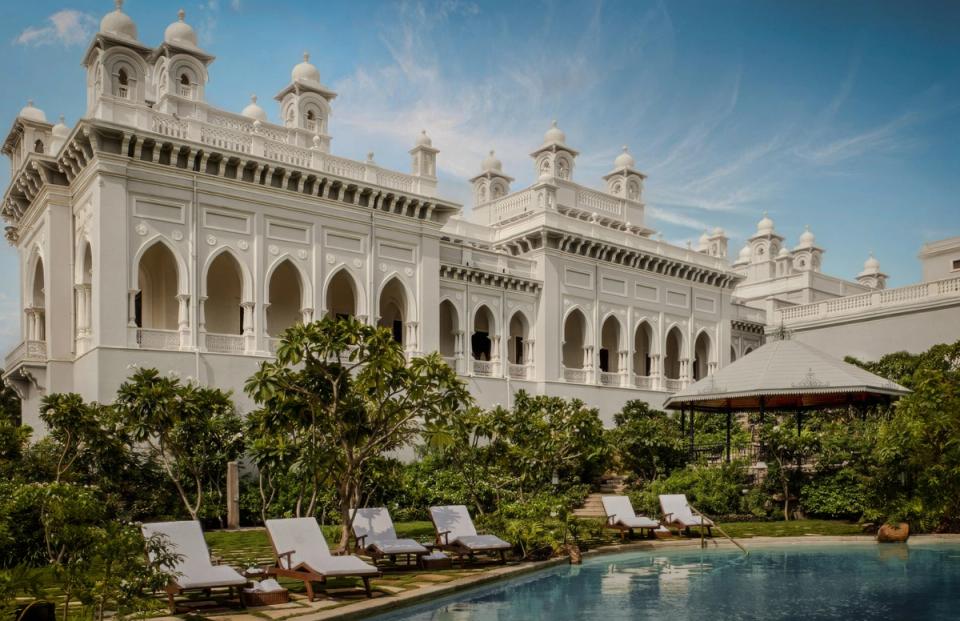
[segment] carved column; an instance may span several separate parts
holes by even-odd
[[[139,289],[130,289],[128,292],[128,327],[132,328],[136,328],[136,297],[139,292]]]
[[[180,346],[182,350],[190,347],[190,340],[189,304],[190,298],[189,294],[178,294],[176,297],[179,303],[178,312],[178,327],[180,338]]]
[[[254,324],[255,302],[243,302],[241,306],[243,310],[243,322],[242,331],[244,339],[244,350],[247,354],[256,351],[256,335],[254,331]]]

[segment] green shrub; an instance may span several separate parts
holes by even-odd
[[[745,465],[742,461],[712,467],[691,465],[674,471],[667,477],[652,482],[641,490],[630,493],[635,510],[652,516],[660,514],[659,494],[686,494],[688,500],[693,507],[709,516],[718,517],[745,513],[748,509],[747,504],[744,500],[745,492],[749,486]]]
[[[850,468],[845,468],[834,474],[816,477],[803,487],[800,498],[801,505],[807,514],[826,517],[843,518],[855,518],[863,514],[866,497],[865,485],[861,477]]]

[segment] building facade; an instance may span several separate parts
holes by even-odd
[[[508,404],[516,389],[579,398],[598,408],[607,421],[627,400],[641,398],[658,407],[667,395],[756,348],[790,309],[846,296],[882,293],[885,276],[869,265],[855,283],[820,274],[820,250],[808,232],[790,252],[766,216],[735,262],[727,262],[727,238],[720,228],[703,236],[697,249],[667,244],[645,225],[642,174],[625,148],[597,190],[575,181],[577,152],[554,122],[530,157],[537,181],[519,190],[492,152],[472,179],[474,203],[467,219],[461,206],[437,195],[437,152],[426,132],[412,138],[409,173],[331,154],[328,122],[335,97],[307,57],[293,68],[290,83],[276,95],[281,120],[273,124],[255,98],[238,114],[212,107],[204,99],[208,68],[215,58],[201,49],[182,12],[155,48],[140,42],[135,24],[119,7],[104,17],[83,58],[87,79],[87,114],[73,127],[51,122],[31,103],[18,114],[3,146],[13,173],[2,203],[7,238],[20,255],[22,341],[5,359],[4,376],[24,399],[24,421],[36,427],[39,402],[46,393],[74,391],[91,400],[110,401],[133,365],[148,366],[233,391],[241,410],[251,407],[241,389],[245,380],[273,351],[285,327],[328,315],[348,315],[388,328],[410,356],[437,351],[462,375],[481,405]]]

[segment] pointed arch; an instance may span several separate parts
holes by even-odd
[[[208,333],[228,335],[242,334],[244,330],[244,305],[249,298],[249,282],[245,282],[243,265],[233,252],[222,250],[210,256],[205,267],[202,281],[202,294],[204,309],[204,324]]]
[[[241,283],[241,290],[240,303],[251,303],[254,301],[252,276],[249,269],[243,259],[233,248],[223,245],[216,249],[207,256],[202,271],[201,286],[200,293],[202,297],[209,297],[208,287],[209,283],[209,273],[211,267],[215,261],[225,254],[229,255],[237,268]]]
[[[301,309],[312,308],[313,296],[311,280],[305,270],[301,268],[297,261],[288,253],[284,253],[276,258],[270,265],[265,273],[264,284],[264,299],[267,304],[271,303],[269,284],[272,277],[276,269],[286,262],[295,270],[298,278],[301,292],[300,305]]]
[[[622,334],[623,332],[620,320],[615,314],[611,312],[606,315],[601,324],[601,340],[599,354],[600,371],[605,372],[615,373],[620,371],[619,351],[623,350],[622,341]]]
[[[680,362],[684,352],[682,331],[677,324],[673,324],[667,331],[664,344],[663,370],[666,377],[670,379],[680,379],[681,366]]]
[[[712,360],[712,339],[706,329],[701,329],[696,336],[694,342],[693,379],[696,381],[705,377],[709,374],[710,363]]]
[[[443,298],[440,303],[439,308],[439,353],[445,358],[452,358],[458,355],[457,347],[458,333],[460,329],[459,313],[455,304],[448,298]]]
[[[87,236],[82,236],[78,245],[75,260],[74,291],[75,299],[74,328],[76,337],[84,337],[89,335],[94,324],[92,316],[93,302],[93,265],[92,246]]]
[[[384,280],[379,290],[377,311],[378,319],[378,325],[391,331],[395,340],[403,345],[408,345],[405,336],[405,324],[411,320],[410,305],[410,296],[402,280],[397,275],[391,275]]]
[[[494,314],[487,304],[481,303],[475,307],[472,320],[471,343],[471,354],[474,359],[488,361],[498,356],[494,350],[494,338],[496,334],[496,320]]]
[[[644,319],[638,323],[634,332],[633,362],[635,375],[647,377],[651,375],[652,371],[652,358],[654,354],[654,331],[648,320]]]
[[[361,317],[366,316],[365,307],[366,298],[362,287],[349,268],[342,263],[329,272],[323,286],[323,307],[329,316],[346,316]]]
[[[565,368],[576,369],[584,369],[585,357],[585,349],[590,342],[589,323],[582,309],[578,306],[572,306],[564,316],[563,327],[562,363]]]
[[[286,258],[274,263],[271,267],[266,277],[265,293],[266,321],[266,329],[268,336],[277,337],[285,330],[295,324],[304,320],[304,278],[300,271],[292,261]]]
[[[178,326],[178,315],[179,305],[178,296],[185,287],[185,265],[182,270],[177,254],[170,244],[163,238],[158,238],[144,245],[136,258],[134,271],[136,280],[131,289],[138,291],[135,300],[134,320],[137,326],[142,328],[162,330],[175,330]]]
[[[508,325],[509,334],[508,343],[508,354],[509,362],[513,364],[526,364],[526,346],[529,340],[530,323],[525,313],[521,310],[516,310],[510,318]]]
[[[129,287],[134,290],[140,288],[138,284],[139,276],[137,268],[140,264],[144,255],[153,248],[156,244],[162,244],[170,254],[173,259],[176,270],[176,290],[178,294],[188,294],[188,285],[186,275],[188,274],[186,263],[175,246],[163,236],[158,234],[143,243],[133,257],[132,264],[136,268],[131,271],[131,281]]]

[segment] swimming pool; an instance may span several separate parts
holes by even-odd
[[[602,556],[586,560],[582,566],[563,566],[375,618],[379,621],[409,620],[416,621],[504,621],[543,619],[550,621],[652,619],[660,621],[754,619],[776,620],[857,619],[960,619],[960,544],[885,544],[838,543],[826,545],[802,545],[754,548],[748,556],[729,550],[668,549]]]

